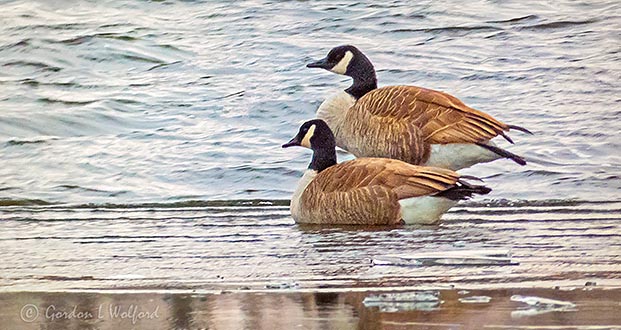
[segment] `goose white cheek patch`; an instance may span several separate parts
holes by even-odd
[[[347,70],[347,68],[350,62],[353,57],[353,53],[351,51],[347,51],[343,57],[339,62],[338,64],[333,67],[330,71],[331,71],[338,74],[345,74]]]
[[[312,125],[308,130],[303,139],[301,142],[301,146],[308,148],[311,148],[310,140],[312,137],[313,136],[316,125]]]

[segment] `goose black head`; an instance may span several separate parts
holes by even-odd
[[[375,71],[373,66],[369,59],[359,50],[355,46],[349,45],[343,45],[332,49],[325,58],[315,62],[306,65],[310,68],[321,68],[336,73],[352,77],[354,81],[353,85],[346,91],[357,99],[371,90],[377,88],[377,81]]]
[[[287,143],[282,146],[284,148],[295,146],[302,146],[313,150],[324,149],[335,149],[335,138],[329,126],[321,119],[315,119],[306,122],[301,126],[297,135]]]
[[[313,150],[313,154],[309,169],[320,172],[337,163],[334,135],[328,125],[323,120],[315,119],[306,122],[301,126],[297,135],[287,143],[282,146],[284,148],[295,146],[302,146]]]

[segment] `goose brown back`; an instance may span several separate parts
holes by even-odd
[[[397,224],[402,222],[399,200],[413,197],[435,195],[455,186],[459,180],[459,176],[453,171],[437,168],[413,166],[397,160],[381,158],[361,158],[335,165],[317,174],[316,178],[311,182],[302,194],[300,200],[300,217],[306,223],[324,223],[328,221],[334,224],[366,224],[370,225],[391,224]]]
[[[445,93],[413,86],[388,86],[371,91],[358,100],[348,111],[346,118],[357,118],[357,120],[344,121],[343,134],[351,138],[346,148],[355,154],[368,156],[400,159],[413,164],[423,164],[429,159],[430,144],[469,143],[483,142],[503,134],[504,130],[509,130],[509,126],[478,110],[468,107],[458,99]]]

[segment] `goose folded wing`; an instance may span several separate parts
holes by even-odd
[[[470,143],[483,142],[500,135],[505,136],[503,132],[509,129],[507,125],[482,112],[467,106],[458,99],[448,94],[441,92],[413,86],[390,86],[373,90],[358,100],[351,110],[359,112],[367,112],[368,114],[397,122],[406,121],[420,129],[422,135],[427,143],[434,144],[461,143]]]
[[[377,187],[394,193],[397,200],[406,198],[430,195],[434,195],[455,186],[459,179],[458,173],[444,169],[410,165],[403,162],[391,159],[373,158],[360,158],[333,166],[321,172],[311,184],[312,188],[322,193],[343,192],[349,192],[353,194],[370,193],[369,187]]]
[[[309,223],[320,223],[327,219],[336,224],[398,224],[401,220],[399,200],[414,197],[438,194],[455,186],[459,176],[454,172],[447,170],[425,167],[417,167],[391,159],[380,159],[360,158],[351,161],[335,165],[323,171],[311,182],[302,195],[302,198]]]

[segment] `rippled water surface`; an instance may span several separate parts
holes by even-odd
[[[314,111],[326,95],[349,85],[348,78],[304,67],[307,62],[324,56],[331,47],[348,42],[359,46],[376,65],[380,85],[413,84],[446,91],[504,121],[529,127],[536,135],[512,134],[517,144],[509,149],[526,157],[530,164],[522,168],[507,160],[464,171],[485,177],[494,190],[489,199],[551,199],[618,200],[621,186],[621,123],[620,52],[621,8],[617,1],[594,2],[554,1],[525,4],[520,1],[459,3],[442,1],[374,3],[321,1],[159,2],[135,1],[6,1],[2,3],[0,31],[0,197],[5,205],[25,200],[40,200],[55,203],[125,203],[223,199],[288,198],[310,155],[306,150],[282,150],[279,146],[297,132],[299,122],[314,117]]]
[[[621,286],[621,85],[621,5],[615,1],[558,1],[527,3],[519,1],[430,2],[239,1],[157,1],[3,1],[0,12],[0,287],[4,291],[129,288],[234,289],[415,286],[495,287],[529,285],[576,285]],[[305,64],[326,54],[331,47],[346,43],[358,45],[376,65],[380,85],[412,84],[446,91],[506,122],[526,127],[536,134],[511,133],[516,145],[499,144],[527,158],[529,165],[521,167],[505,159],[462,171],[483,177],[494,192],[454,208],[438,226],[386,228],[311,228],[294,225],[288,213],[288,200],[310,157],[308,150],[281,149],[330,92],[348,87],[348,78],[305,68]]]
[[[562,203],[537,205],[477,204],[455,208],[438,226],[383,228],[293,226],[287,206],[222,206],[200,205],[196,207],[148,206],[127,208],[109,207],[12,207],[3,209],[0,214],[4,219],[0,233],[0,261],[0,287],[10,291],[115,288],[241,289],[406,286],[510,287],[528,285],[551,287],[562,285],[583,286],[587,281],[602,286],[621,286],[621,203]]]

